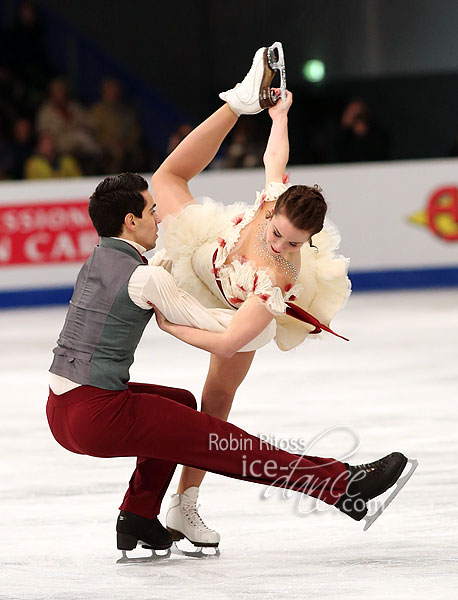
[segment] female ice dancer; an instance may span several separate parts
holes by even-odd
[[[156,255],[154,263],[169,267],[179,286],[207,307],[231,309],[236,312],[227,330],[222,333],[213,333],[171,323],[158,314],[159,326],[176,337],[212,353],[209,370],[202,396],[202,411],[226,420],[236,391],[246,375],[254,358],[255,350],[273,338],[281,350],[288,350],[300,344],[308,335],[326,329],[333,316],[344,304],[350,292],[346,258],[333,255],[340,241],[338,233],[332,225],[323,226],[327,206],[319,188],[300,185],[288,186],[285,182],[285,171],[289,155],[288,128],[288,113],[293,96],[284,90],[280,101],[280,90],[269,88],[277,67],[285,69],[283,64],[274,64],[272,47],[258,49],[250,70],[242,83],[220,96],[226,103],[186,137],[164,162],[152,178],[153,193],[159,215],[166,225],[163,250]],[[209,201],[199,205],[188,190],[188,181],[209,164],[240,115],[260,112],[264,107],[268,108],[272,126],[264,157],[265,171],[265,190],[257,193],[255,205],[236,204],[225,206]],[[206,526],[198,514],[196,505],[199,488],[205,472],[185,467],[167,516],[167,525],[178,538],[185,536],[197,546],[218,546],[220,535]]]

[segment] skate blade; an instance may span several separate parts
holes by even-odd
[[[167,559],[171,556],[171,549],[169,548],[165,550],[155,550],[147,546],[142,546],[143,548],[151,550],[151,555],[149,556],[131,557],[127,556],[126,550],[122,550],[122,557],[115,562],[118,564],[125,564],[148,563],[155,562]],[[163,552],[163,554],[159,554],[159,552]]]
[[[408,459],[407,465],[410,465],[410,469],[405,475],[400,477],[397,481],[394,489],[388,497],[378,508],[373,514],[365,516],[363,519],[365,523],[363,531],[367,531],[371,525],[375,522],[394,499],[405,485],[411,477],[418,466],[418,460],[414,459]]]
[[[184,556],[192,558],[203,559],[212,559],[219,558],[220,554],[220,551],[218,547],[213,547],[207,546],[201,547],[197,547],[193,550],[183,550],[179,548],[175,541],[171,548],[171,552],[175,555]]]
[[[283,101],[286,101],[286,70],[285,65],[283,48],[281,42],[276,42],[268,48],[268,62],[270,67],[275,70],[278,70],[280,75],[280,83],[281,97]],[[278,60],[275,56],[275,49],[278,54]]]

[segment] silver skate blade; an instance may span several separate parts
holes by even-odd
[[[200,559],[214,559],[220,557],[220,551],[218,547],[212,547],[208,546],[202,547],[198,547],[194,550],[182,550],[174,543],[171,548],[171,552],[176,555],[183,556]]]
[[[283,101],[286,101],[286,72],[285,65],[283,48],[281,42],[276,42],[268,48],[268,58],[269,66],[273,69],[279,71],[280,77],[280,83],[281,97]],[[278,53],[278,59],[275,58],[275,49]]]
[[[166,550],[155,550],[151,548],[145,547],[146,549],[150,549],[152,554],[149,556],[131,557],[127,556],[127,554],[125,550],[122,551],[122,557],[115,562],[118,564],[127,564],[144,563],[148,563],[160,561],[169,558],[171,554],[170,548]],[[164,552],[164,554],[158,554],[158,552]]]
[[[406,484],[411,477],[418,466],[418,460],[414,459],[408,459],[407,465],[411,464],[410,465],[410,469],[405,475],[400,477],[397,481],[394,489],[388,497],[378,508],[373,514],[365,516],[363,519],[365,521],[365,525],[362,531],[366,531],[380,516],[401,490]]]

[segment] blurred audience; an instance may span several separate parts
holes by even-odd
[[[47,178],[64,177],[72,177],[81,176],[82,172],[75,158],[68,154],[62,154],[58,153],[53,137],[51,134],[45,132],[40,134],[37,144],[35,153],[25,162],[25,177],[28,179]]]
[[[76,100],[70,97],[69,89],[65,80],[61,78],[55,78],[49,85],[47,98],[39,108],[36,119],[36,128],[37,134],[48,133],[53,136],[58,154],[73,154],[81,163],[86,174],[93,174],[100,172],[101,160],[101,149],[95,138],[92,119],[90,113]]]
[[[10,175],[14,160],[12,151],[11,146],[7,137],[4,132],[4,131],[2,126],[0,122],[0,180],[6,179],[10,178]]]
[[[265,148],[265,141],[259,140],[259,133],[253,120],[245,119],[239,119],[231,133],[230,141],[226,147],[223,159],[218,166],[226,168],[249,168],[262,166],[263,162],[263,155]]]
[[[342,115],[341,120],[340,130],[337,137],[336,157],[338,162],[354,162],[365,161],[384,160],[389,158],[389,143],[387,134],[383,131],[375,121],[366,103],[361,100],[352,100],[346,107]]]
[[[26,118],[20,118],[15,121],[13,131],[13,138],[11,147],[13,156],[13,162],[10,174],[15,179],[20,179],[24,177],[24,167],[27,160],[33,153],[34,149],[34,144],[32,124],[30,120]]]
[[[193,129],[191,125],[186,123],[180,125],[171,135],[168,142],[167,151],[167,155],[171,153],[192,130]]]
[[[28,106],[29,110],[33,111],[41,101],[48,82],[52,74],[46,51],[44,33],[36,4],[28,0],[19,3],[16,16],[12,25],[4,34],[4,63],[16,79],[26,82],[24,100]]]
[[[14,74],[9,68],[0,63],[0,120],[9,126],[18,118],[20,114],[33,114],[33,109],[30,107],[26,97],[26,87]]]
[[[144,155],[141,145],[142,132],[136,115],[133,109],[123,102],[121,85],[116,79],[106,79],[101,83],[100,100],[92,106],[90,111],[96,138],[103,152],[104,172],[109,173],[114,173],[122,171],[137,171],[142,169],[144,161]]]
[[[0,32],[0,179],[71,176],[105,174],[127,171],[155,170],[160,159],[143,142],[143,132],[140,121],[132,105],[124,98],[121,83],[112,77],[101,81],[99,100],[88,108],[77,98],[73,97],[64,78],[56,78],[47,54],[45,32],[40,16],[39,5],[30,0],[16,2],[17,14],[9,28]],[[309,119],[304,120],[307,138],[306,151],[298,154],[298,159],[310,163],[376,161],[390,158],[390,139],[385,130],[378,124],[366,102],[355,98],[346,105],[336,134],[336,104],[320,105]],[[211,165],[222,168],[246,168],[262,166],[265,143],[265,132],[261,121],[243,118],[238,121],[227,142]],[[169,135],[167,155],[191,132],[192,126],[183,122]],[[449,152],[449,156],[458,156],[458,130],[453,145]]]

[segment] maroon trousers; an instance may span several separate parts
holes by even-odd
[[[275,447],[231,424],[197,411],[195,398],[189,391],[155,385],[130,383],[128,390],[110,391],[84,385],[59,396],[50,391],[47,407],[48,422],[55,439],[65,448],[73,452],[99,457],[136,456],[137,463],[122,504],[120,508],[147,518],[152,518],[159,514],[161,502],[169,485],[177,463],[248,481],[296,490],[320,499],[333,505],[346,490],[348,476],[344,465],[334,459],[291,454]]]

